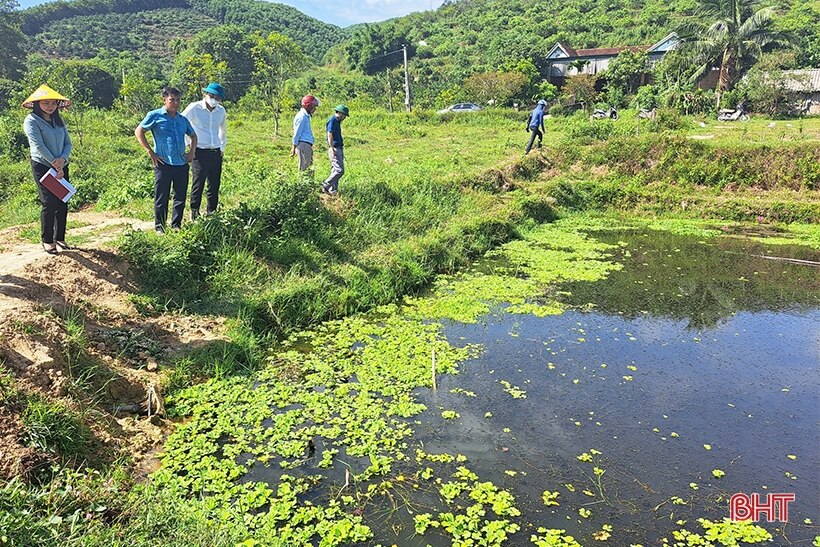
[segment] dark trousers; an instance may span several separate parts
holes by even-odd
[[[206,180],[208,181],[206,194],[207,200],[207,215],[217,211],[223,159],[221,151],[217,149],[212,150],[196,148],[195,157],[192,164],[193,180],[191,188],[190,204],[192,220],[199,216],[199,211]]]
[[[181,227],[189,179],[189,164],[177,165],[161,164],[154,169],[155,173],[155,229],[162,232],[167,218],[171,187],[173,187],[174,196],[171,223],[172,229]]]
[[[525,154],[530,152],[533,146],[536,137],[538,137],[538,147],[540,148],[542,144],[543,137],[542,133],[538,127],[530,127],[531,136],[529,142],[526,147]]]
[[[47,166],[32,160],[31,165],[34,178],[37,184],[39,197],[41,204],[41,240],[45,243],[53,243],[56,241],[65,241],[65,237],[67,217],[68,205],[39,183],[40,178],[51,169],[51,165]],[[63,167],[64,179],[69,180],[69,169],[67,165]]]

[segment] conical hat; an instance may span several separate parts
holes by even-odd
[[[65,108],[71,106],[71,101],[48,86],[43,84],[28,97],[21,105],[23,108],[33,108],[35,101],[48,100],[58,100],[58,107]]]

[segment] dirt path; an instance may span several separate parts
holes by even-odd
[[[74,223],[78,222],[84,226],[67,230],[66,240],[70,243],[79,236],[84,242],[78,246],[79,250],[86,248],[98,248],[104,245],[129,228],[137,230],[147,230],[153,228],[153,222],[92,212],[70,213],[69,219]],[[20,239],[21,225],[0,231],[0,239],[3,243],[0,254],[0,275],[5,275],[22,272],[25,266],[41,260],[47,260],[54,257],[44,252],[40,243],[33,244]]]
[[[126,450],[138,464],[151,461],[150,455],[163,441],[169,424],[144,418],[145,397],[151,385],[160,388],[175,357],[224,339],[224,320],[220,317],[182,315],[174,311],[149,311],[137,309],[134,303],[140,293],[129,264],[110,243],[127,230],[153,230],[153,223],[94,211],[69,214],[70,227],[65,240],[75,248],[52,255],[44,252],[41,245],[24,240],[20,235],[40,226],[17,226],[0,231],[0,373],[13,386],[12,396],[0,389],[0,470],[0,479],[16,476],[29,477],[34,470],[49,465],[54,456],[27,446],[22,416],[31,396],[70,408],[83,416],[98,442],[94,459],[109,459]]]

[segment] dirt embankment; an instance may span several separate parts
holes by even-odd
[[[86,422],[93,435],[86,464],[111,460],[125,453],[130,454],[138,465],[151,467],[151,454],[160,446],[169,426],[161,417],[147,418],[147,395],[153,385],[159,392],[168,372],[165,366],[179,355],[222,338],[223,324],[220,318],[188,316],[177,313],[143,313],[138,306],[138,289],[134,284],[128,263],[109,246],[110,240],[127,228],[150,229],[150,223],[89,213],[71,213],[70,220],[85,227],[70,230],[66,241],[84,241],[74,249],[50,256],[38,245],[20,239],[20,227],[3,230],[0,251],[0,370],[8,387],[0,392],[0,480],[16,476],[31,477],[38,468],[49,465],[58,455],[34,447],[23,419],[30,401],[35,400],[62,405]]]

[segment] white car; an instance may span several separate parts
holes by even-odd
[[[441,110],[437,111],[438,114],[443,114],[449,112],[475,112],[483,110],[479,105],[472,103],[458,103]]]

